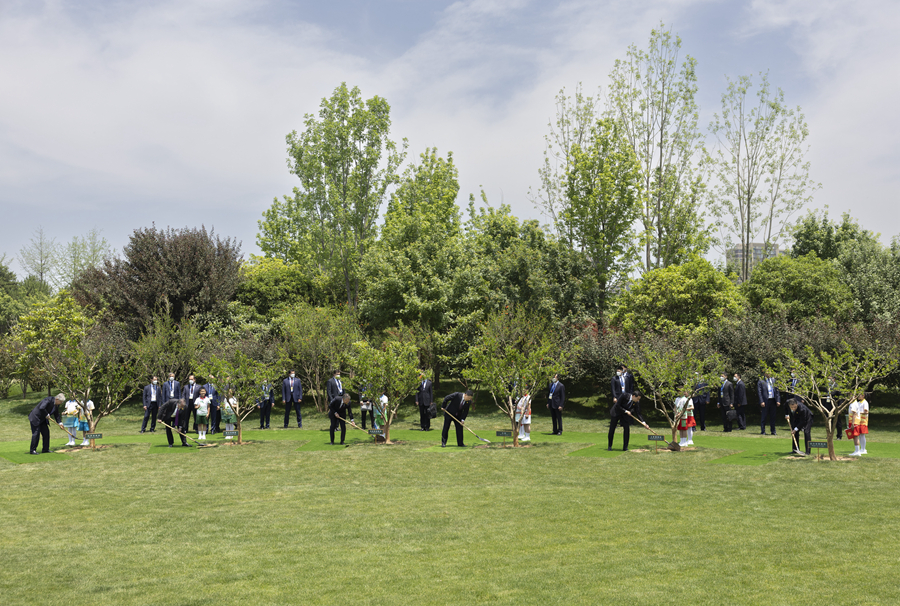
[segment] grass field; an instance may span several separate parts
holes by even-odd
[[[132,405],[101,424],[103,450],[28,456],[28,414],[39,395],[0,402],[0,605],[49,604],[621,604],[900,604],[898,572],[900,441],[892,412],[874,410],[868,458],[836,463],[791,457],[788,433],[774,437],[709,431],[696,437],[697,449],[680,453],[605,451],[607,422],[598,415],[568,418],[564,436],[549,436],[549,418],[537,418],[533,445],[515,450],[499,446],[493,430],[507,429],[501,416],[483,409],[469,421],[479,434],[496,442],[487,448],[439,448],[439,432],[412,432],[412,413],[391,432],[399,444],[374,446],[362,433],[349,431],[350,447],[328,447],[325,417],[306,413],[303,430],[248,431],[249,445],[167,449],[163,433],[137,435],[140,408]],[[632,448],[647,449],[645,434],[633,431]],[[62,433],[54,429],[53,450],[63,447]],[[845,440],[838,453],[852,450]]]

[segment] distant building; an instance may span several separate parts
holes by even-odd
[[[766,256],[764,243],[750,243],[750,253],[749,274],[761,262],[767,258],[775,257],[781,254],[785,254],[789,251],[780,251],[778,244],[772,244]],[[740,274],[744,257],[744,252],[742,247],[739,246],[726,251],[726,265],[729,269],[733,269],[736,273]]]

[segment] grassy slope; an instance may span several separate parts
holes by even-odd
[[[605,444],[605,421],[590,418],[568,419],[563,438],[534,434],[539,443],[526,449],[438,449],[439,432],[398,431],[402,444],[388,447],[357,443],[347,448],[319,450],[326,437],[324,417],[307,414],[304,425],[313,429],[248,433],[257,443],[200,450],[159,448],[163,434],[137,436],[139,410],[133,406],[101,425],[108,448],[19,465],[0,457],[0,593],[2,604],[286,604],[465,604],[646,604],[664,602],[711,604],[897,603],[897,475],[900,444],[893,431],[873,431],[870,452],[884,455],[838,464],[786,459],[788,439],[709,432],[696,438],[700,449],[682,453],[611,453],[589,444]],[[0,402],[0,456],[27,448],[27,415],[37,395],[25,406],[18,400]],[[505,427],[500,417],[483,410],[470,422],[484,438]],[[762,465],[709,464],[742,453],[772,456]],[[646,438],[635,431],[633,446],[647,446]],[[536,428],[546,431],[550,419],[540,418]],[[865,578],[863,595],[852,579]],[[866,567],[852,575],[850,562]],[[412,414],[397,427],[411,427]],[[577,452],[601,456],[565,456]]]

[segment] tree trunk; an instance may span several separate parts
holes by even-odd
[[[239,415],[236,419],[236,426],[238,433],[238,437],[237,435],[239,445],[243,445],[242,436],[242,424],[240,416]]]
[[[519,432],[519,427],[520,423],[515,421],[515,416],[514,414],[511,420],[513,429],[512,433],[513,443],[514,448],[519,446],[518,438]]]
[[[826,427],[827,443],[829,460],[834,461],[838,461],[834,450],[834,442],[835,422],[836,420],[834,416],[826,418]]]
[[[385,417],[385,423],[383,427],[384,433],[384,441],[385,445],[390,444],[390,422]],[[377,435],[376,437],[376,444],[377,442]],[[387,417],[387,415],[384,416]]]
[[[677,435],[677,426],[678,425],[674,424],[671,426],[672,436],[672,442],[674,443],[676,439]]]

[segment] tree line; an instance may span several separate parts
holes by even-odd
[[[809,133],[799,108],[790,109],[765,76],[730,81],[709,131],[717,143],[709,150],[698,124],[696,61],[689,56],[680,61],[681,40],[661,26],[652,32],[646,51],[633,46],[613,68],[606,97],[560,92],[536,189],[529,194],[550,224],[516,218],[507,204],[492,205],[483,191],[461,208],[454,155],[429,148],[403,168],[408,144],[390,139],[390,104],[342,84],[286,138],[289,169],[299,180],[291,195],[273,201],[259,222],[257,243],[263,254],[244,259],[238,243],[204,228],[145,227],[135,230],[119,255],[94,231],[61,248],[39,231],[18,258],[29,275],[20,282],[1,259],[0,390],[63,384],[62,374],[79,375],[82,387],[105,392],[112,411],[130,396],[129,389],[150,375],[172,371],[181,376],[208,365],[221,373],[257,363],[254,371],[273,379],[295,367],[321,410],[319,390],[334,367],[365,367],[364,375],[389,377],[365,350],[403,352],[407,360],[395,395],[402,401],[421,373],[489,390],[499,406],[508,412],[514,389],[535,389],[547,373],[558,372],[604,385],[613,367],[651,338],[671,349],[701,352],[730,369],[752,374],[792,354],[843,349],[846,335],[891,330],[900,313],[900,242],[886,246],[846,214],[837,222],[825,212],[810,212],[791,222],[819,185],[809,181],[805,142]],[[703,258],[711,247],[736,245],[744,250],[741,267],[715,266]],[[777,243],[791,242],[790,254],[768,258],[751,270],[749,248],[756,239],[770,252]],[[113,382],[115,368],[132,373]],[[848,347],[862,352],[862,336]]]

